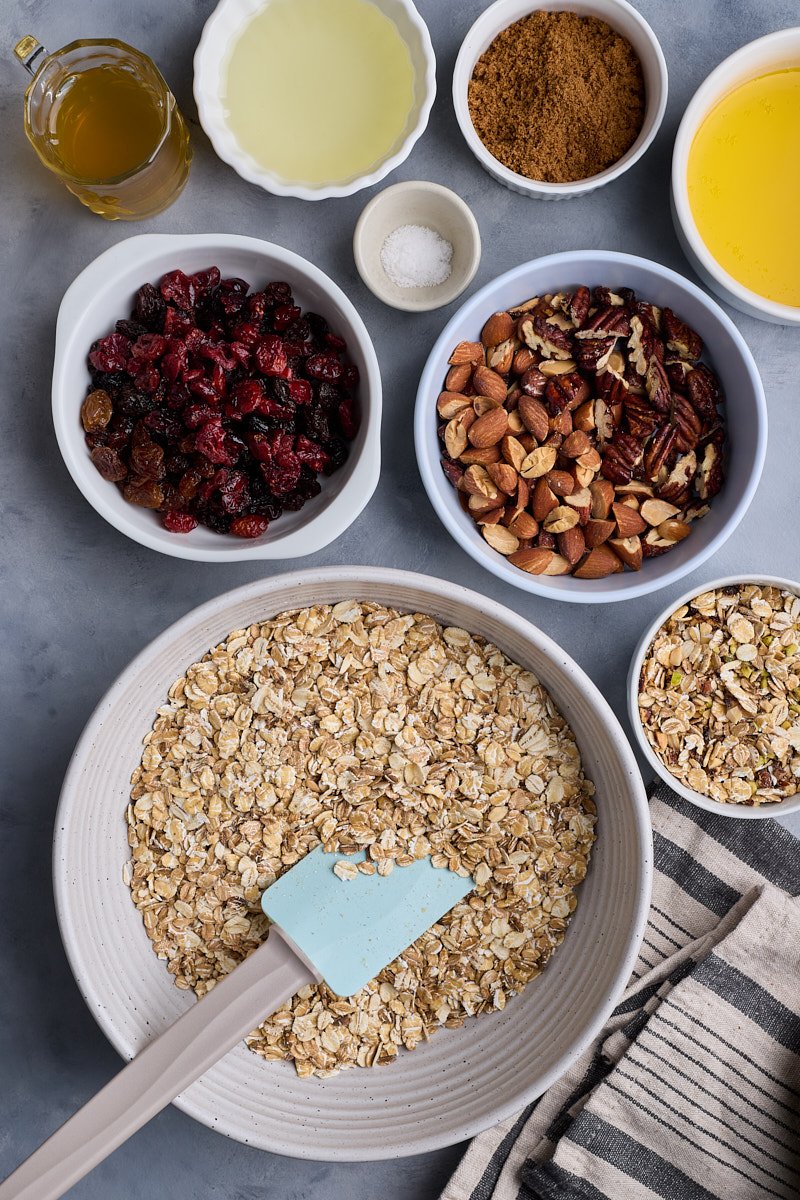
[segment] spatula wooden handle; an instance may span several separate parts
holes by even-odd
[[[158,1038],[149,1044],[119,1073],[0,1185],[0,1200],[56,1200],[200,1076],[271,1013],[315,977],[273,927],[267,941]]]

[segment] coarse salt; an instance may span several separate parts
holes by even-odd
[[[383,243],[380,254],[382,266],[392,282],[400,288],[431,287],[445,282],[450,275],[453,251],[453,246],[436,231],[424,226],[408,224],[399,227],[387,236]]]

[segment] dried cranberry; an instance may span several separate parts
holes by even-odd
[[[238,342],[248,349],[252,349],[260,339],[261,333],[257,325],[248,321],[243,321],[235,324],[231,331],[234,341]]]
[[[267,308],[267,304],[265,296],[263,292],[258,292],[248,296],[241,310],[244,317],[260,327],[263,321]]]
[[[241,514],[249,504],[251,498],[246,475],[239,471],[231,471],[219,489],[220,497],[220,508],[231,516]]]
[[[195,436],[195,449],[212,462],[227,465],[232,465],[236,458],[227,446],[221,416],[215,415],[212,419],[206,422],[198,431]]]
[[[288,382],[289,395],[295,404],[306,405],[311,402],[313,395],[311,384],[306,379],[295,379]]]
[[[237,381],[233,386],[230,394],[231,402],[242,415],[252,413],[260,409],[265,395],[263,386],[260,380],[246,379]]]
[[[336,352],[345,352],[347,348],[347,343],[343,337],[328,330],[324,335],[324,341],[326,345]]]
[[[263,291],[266,304],[270,307],[274,307],[280,305],[293,304],[293,298],[291,288],[289,284],[285,282],[273,282],[266,285]]]
[[[342,384],[351,392],[357,388],[360,377],[358,369],[354,364],[346,364],[343,369],[342,376]]]
[[[301,315],[301,310],[298,306],[291,304],[280,304],[273,311],[271,317],[273,328],[278,332],[284,331],[298,319]]]
[[[260,372],[264,375],[279,375],[287,368],[287,358],[281,339],[276,335],[266,335],[257,343],[254,353],[255,364]]]
[[[173,303],[179,308],[188,312],[194,307],[196,296],[195,287],[192,279],[179,270],[175,270],[164,275],[158,287],[165,301]]]
[[[112,372],[126,369],[131,353],[131,344],[128,338],[121,334],[115,333],[103,338],[94,343],[89,353],[89,363],[98,370],[106,372]]]
[[[152,331],[161,330],[166,309],[165,301],[159,292],[153,285],[146,283],[137,291],[133,312],[134,319]]]
[[[145,362],[153,362],[161,358],[167,348],[167,341],[162,335],[155,333],[149,333],[145,332],[138,336],[131,349],[132,356]]]
[[[319,353],[308,358],[305,365],[307,374],[313,378],[330,383],[337,383],[342,375],[342,365],[332,353]]]
[[[339,405],[337,415],[342,432],[345,438],[351,440],[355,437],[358,430],[358,421],[351,400],[344,400]]]
[[[225,279],[220,282],[218,290],[218,297],[222,309],[227,315],[240,311],[250,286],[244,280],[235,277]]]
[[[151,395],[157,391],[161,382],[161,376],[157,369],[153,366],[148,365],[135,373],[134,382],[137,389],[146,394]]]
[[[167,307],[165,314],[163,325],[163,332],[165,336],[180,338],[184,338],[192,327],[191,319],[185,314],[176,309],[171,307]]]
[[[193,515],[185,511],[172,509],[162,514],[161,518],[163,526],[170,532],[181,534],[190,532],[197,527],[198,523],[197,518]]]
[[[213,404],[218,403],[221,398],[220,393],[208,379],[201,376],[193,379],[189,384],[189,389],[192,394],[200,399]]]
[[[199,297],[204,297],[211,291],[216,288],[220,281],[220,272],[216,265],[195,273],[190,278],[195,290],[195,295]]]
[[[103,478],[111,482],[116,482],[125,478],[127,474],[127,469],[115,450],[107,446],[100,446],[92,450],[90,457],[93,463]]]
[[[298,435],[295,444],[295,452],[300,462],[318,473],[323,471],[330,461],[329,457],[319,444],[302,435]]]
[[[174,351],[171,351],[165,355],[161,363],[161,369],[166,379],[171,382],[175,381],[185,367],[186,363],[185,353],[184,355]]]

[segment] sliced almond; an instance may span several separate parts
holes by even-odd
[[[552,534],[559,534],[571,529],[579,523],[579,517],[576,510],[565,505],[560,505],[551,511],[544,520],[543,526],[546,531]]]
[[[584,530],[577,525],[558,534],[557,539],[558,547],[561,554],[570,564],[574,565],[579,562],[586,550]]]
[[[643,555],[642,550],[641,539],[637,536],[632,536],[625,538],[618,538],[612,539],[607,543],[612,548],[623,564],[636,571],[641,569]]]
[[[537,521],[542,522],[552,510],[558,506],[558,500],[555,494],[550,488],[546,478],[539,478],[534,486],[531,507],[533,515]]]
[[[606,542],[612,535],[615,532],[616,526],[614,521],[590,518],[584,528],[584,534],[587,547],[592,549]]]
[[[500,491],[509,496],[515,493],[519,477],[515,469],[509,464],[503,462],[487,465],[487,473]]]
[[[652,498],[648,498],[642,504],[640,509],[641,515],[650,526],[658,526],[669,518],[674,516],[680,511],[677,507],[665,501]]]
[[[622,572],[624,568],[621,561],[610,547],[604,543],[593,549],[589,553],[580,565],[574,572],[574,578],[590,580],[603,578],[611,574]]]
[[[535,449],[528,454],[521,465],[520,472],[527,479],[542,477],[554,468],[557,457],[557,449],[553,446],[542,446]]]
[[[452,365],[474,364],[483,363],[484,359],[484,346],[479,342],[462,341],[453,350],[448,361]]]
[[[615,502],[612,506],[613,517],[616,522],[619,539],[625,539],[637,536],[647,528],[646,522],[635,509],[623,503]]]
[[[518,412],[525,426],[538,441],[543,441],[548,435],[550,427],[548,413],[544,405],[538,399],[523,394],[519,399]]]
[[[447,390],[440,393],[437,402],[437,411],[440,417],[445,420],[449,420],[465,409],[471,406],[472,401],[469,397],[457,392]]]
[[[485,540],[493,549],[506,556],[513,554],[519,549],[519,540],[517,536],[503,525],[497,524],[483,525],[482,533]]]
[[[591,496],[591,517],[604,520],[608,517],[615,498],[615,490],[610,481],[603,479],[594,481],[588,485]]]
[[[515,326],[515,321],[507,311],[501,311],[491,315],[484,325],[481,334],[481,341],[485,347],[494,347],[512,336]]]
[[[504,379],[496,372],[481,363],[473,370],[472,382],[477,394],[490,398],[500,404],[505,400],[507,388]]]
[[[476,449],[484,449],[495,446],[506,434],[508,422],[507,415],[503,408],[494,408],[478,417],[468,432],[469,441]]]

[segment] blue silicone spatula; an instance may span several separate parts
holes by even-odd
[[[261,906],[273,923],[266,941],[168,1029],[141,1052],[0,1185],[0,1200],[56,1200],[193,1082],[262,1021],[307,984],[324,980],[335,993],[347,997],[358,991],[470,891],[475,883],[446,869],[433,868],[428,857],[384,876],[360,874],[345,882],[332,872],[334,863],[343,859],[357,865],[366,855],[327,855],[318,847],[265,891]]]

